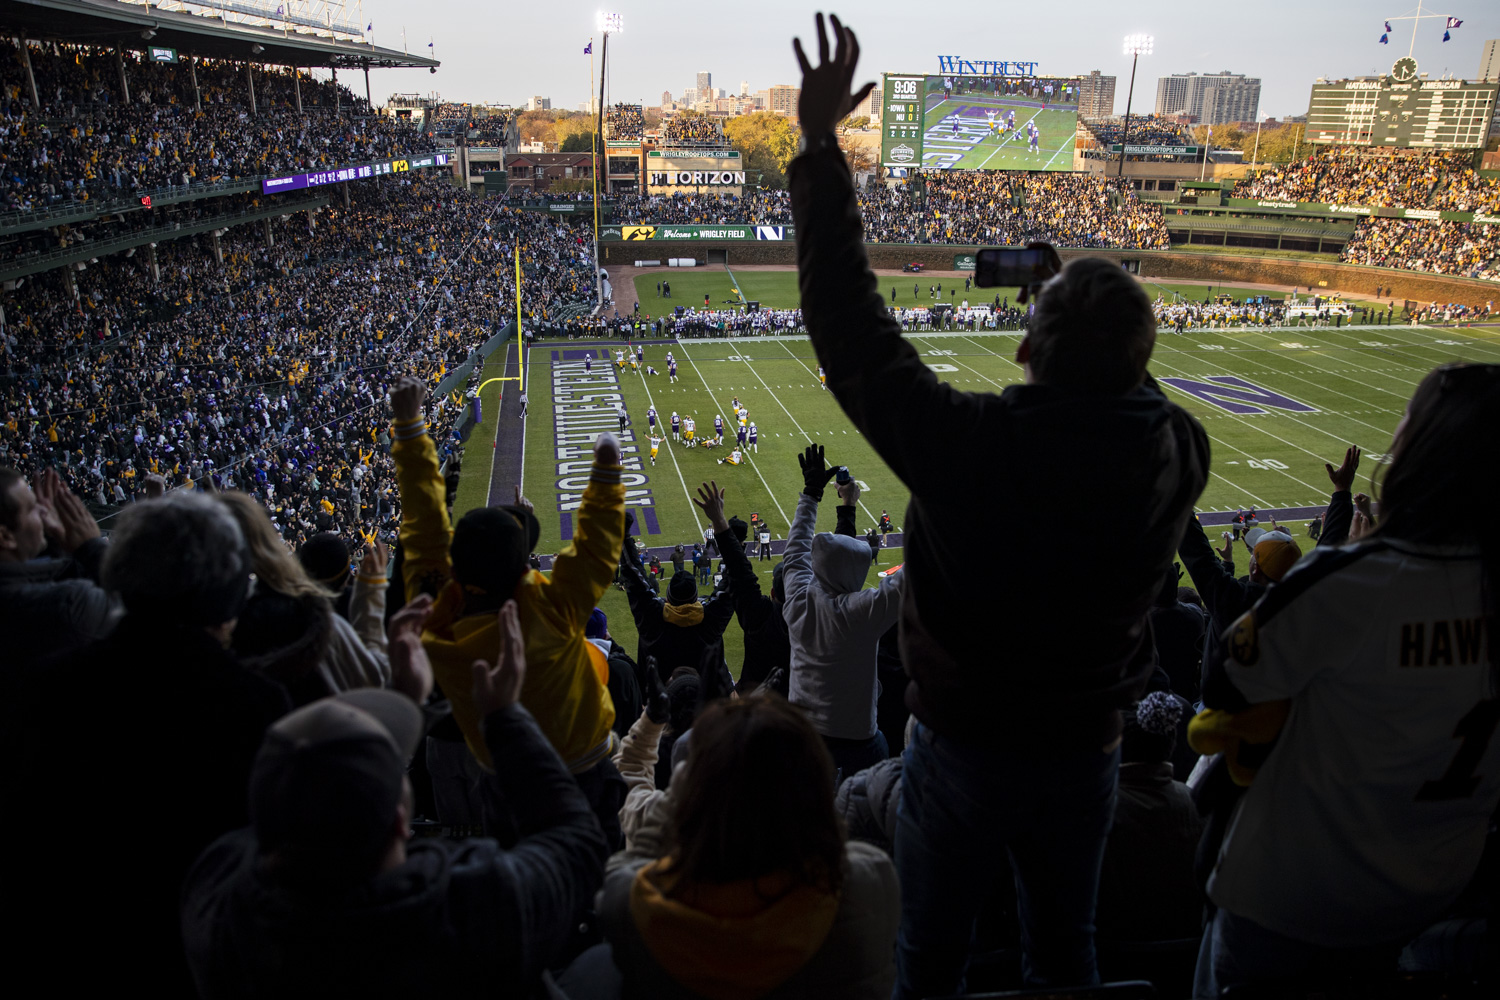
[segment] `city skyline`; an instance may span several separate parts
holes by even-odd
[[[1382,73],[1407,52],[1411,37],[1404,23],[1386,46],[1378,44],[1382,18],[1397,14],[1351,0],[1332,0],[1313,9],[1284,0],[1270,0],[1255,9],[1254,20],[1268,27],[1201,28],[1202,5],[1177,0],[1156,4],[1145,14],[1126,13],[1100,0],[1080,0],[1068,8],[1068,22],[1091,26],[1083,38],[1058,28],[1056,15],[1044,8],[997,12],[994,4],[953,0],[938,18],[917,17],[905,4],[877,3],[846,12],[862,43],[861,79],[878,79],[880,72],[938,73],[938,55],[1035,61],[1040,75],[1083,75],[1094,69],[1117,78],[1114,113],[1123,114],[1129,59],[1120,54],[1120,37],[1139,30],[1156,36],[1155,53],[1140,60],[1135,110],[1150,106],[1157,79],[1177,74],[1229,71],[1263,80],[1259,116],[1283,118],[1305,113],[1313,80]],[[506,12],[504,32],[534,39],[497,61],[491,34],[479,29],[493,18],[492,9],[470,0],[449,0],[424,7],[419,15],[391,0],[364,0],[363,15],[373,26],[376,45],[401,49],[403,27],[410,51],[424,50],[430,35],[442,66],[432,75],[412,70],[372,70],[372,90],[378,104],[394,93],[440,93],[445,100],[523,105],[530,95],[549,96],[555,108],[571,108],[588,99],[590,66],[584,47],[593,37],[596,93],[600,39],[593,23],[598,4],[566,3]],[[810,41],[813,14],[820,5],[768,0],[752,21],[735,14],[647,5],[611,7],[624,17],[624,33],[610,36],[608,100],[657,105],[664,90],[680,96],[704,69],[721,80],[749,81],[752,94],[779,84],[801,86],[790,43],[793,32]],[[1464,26],[1444,45],[1439,21],[1420,28],[1414,53],[1424,73],[1471,79],[1478,73],[1483,42],[1500,36],[1500,9],[1463,3]]]

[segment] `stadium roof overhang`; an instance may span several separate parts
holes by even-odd
[[[0,34],[30,39],[92,45],[118,46],[132,50],[160,47],[177,49],[182,55],[299,67],[380,68],[437,68],[439,61],[339,37],[334,32],[314,33],[296,25],[249,24],[182,10],[172,10],[119,0],[0,0]],[[221,6],[235,15],[262,4],[225,2]],[[206,4],[200,10],[212,9]]]

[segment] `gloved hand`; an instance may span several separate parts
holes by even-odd
[[[656,658],[648,655],[642,663],[637,665],[637,680],[640,688],[645,714],[650,721],[657,724],[665,724],[669,719],[669,703],[667,694],[661,680]]]
[[[816,501],[821,502],[826,485],[835,476],[835,470],[826,466],[823,446],[811,444],[797,457],[802,470],[804,486],[803,493]]]

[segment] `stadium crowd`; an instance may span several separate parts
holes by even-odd
[[[1441,151],[1397,148],[1325,146],[1296,162],[1236,183],[1234,197],[1376,207],[1430,209],[1447,211],[1500,213],[1500,183],[1480,176],[1473,168],[1473,154],[1461,150]]]
[[[1020,244],[1038,240],[1065,246],[1163,248],[1169,243],[1160,208],[1141,202],[1127,186],[1115,180],[1080,174],[1046,172],[1019,174],[990,171],[946,171],[925,176],[925,196],[911,186],[863,191],[860,202],[867,235],[875,242],[911,243]]]
[[[1500,225],[1444,221],[1367,217],[1360,220],[1339,259],[1352,263],[1407,270],[1457,275],[1494,280],[1500,279]]]
[[[355,539],[392,531],[400,516],[378,411],[387,382],[406,370],[437,382],[515,316],[509,240],[519,231],[529,278],[524,307],[535,322],[591,296],[590,267],[577,236],[540,213],[516,212],[414,174],[407,179],[356,186],[353,209],[328,211],[309,229],[305,213],[273,225],[271,247],[250,227],[228,230],[221,244],[225,266],[216,267],[208,238],[159,245],[160,284],[153,287],[145,256],[108,258],[77,277],[79,301],[70,302],[57,279],[30,280],[6,299],[0,461],[32,476],[57,467],[68,486],[100,506],[116,506],[143,495],[148,477],[160,476],[170,488],[210,485],[245,491],[271,508],[282,535],[293,543],[334,527]],[[436,425],[443,438],[466,404],[458,390],[440,406]]]
[[[679,112],[665,119],[662,124],[662,144],[669,146],[683,146],[688,147],[701,146],[722,147],[726,146],[720,122],[716,119],[705,115],[683,113]]]
[[[0,54],[0,206],[13,210],[38,210],[87,199],[131,196],[158,189],[321,169],[429,150],[432,144],[408,124],[374,114],[345,91],[337,114],[333,84],[304,77],[301,86],[303,112],[296,112],[289,73],[256,71],[256,112],[251,115],[243,65],[204,61],[196,69],[202,109],[196,110],[187,67],[128,60],[125,73],[131,81],[131,101],[125,102],[111,52],[68,46],[32,47],[31,58],[42,107],[32,108],[18,49],[7,47]]]
[[[995,171],[943,171],[925,175],[925,198],[913,184],[891,188],[870,185],[856,193],[868,241],[897,243],[1016,244],[1040,240],[1063,246],[1165,248],[1169,240],[1159,207],[1142,202],[1125,183],[1089,175],[1054,172],[1020,174]],[[619,200],[614,218],[622,223],[738,223],[775,226],[792,221],[786,192],[753,191],[742,198],[712,195],[628,196]]]
[[[747,188],[743,196],[706,194],[634,194],[618,196],[613,219],[628,223],[638,222],[656,224],[718,224],[735,223],[761,225],[782,225],[791,223],[790,201],[787,192],[778,190]]]
[[[525,497],[451,517],[442,454],[454,401],[431,390],[505,319],[509,240],[521,240],[538,323],[592,286],[587,255],[559,224],[410,175],[359,185],[354,208],[280,224],[270,244],[231,231],[223,267],[195,243],[166,247],[159,295],[131,258],[81,272],[77,298],[45,279],[6,291],[0,479],[0,624],[7,902],[18,915],[10,947],[82,994],[114,993],[127,975],[173,997],[484,996],[912,1000],[1024,985],[1063,1000],[1106,978],[1150,978],[1166,997],[1493,997],[1500,702],[1500,538],[1492,512],[1500,465],[1481,458],[1500,430],[1500,364],[1445,364],[1420,378],[1370,489],[1358,490],[1359,448],[1325,464],[1330,490],[1313,553],[1252,508],[1215,547],[1193,510],[1214,468],[1209,433],[1149,375],[1158,319],[1138,282],[1108,259],[1050,257],[1015,356],[1025,380],[995,395],[940,381],[876,291],[853,181],[832,129],[852,108],[857,43],[836,20],[837,44],[803,65],[800,123],[812,141],[790,168],[802,315],[832,397],[913,497],[904,517],[904,564],[866,587],[880,538],[854,530],[864,486],[819,442],[798,453],[792,526],[769,581],[749,561],[737,494],[708,481],[696,493],[721,569],[707,600],[685,565],[657,587],[644,574],[628,492],[641,455],[597,426],[556,444],[573,485],[570,540],[542,574],[540,522]],[[368,476],[395,551],[370,541],[358,568],[327,530],[365,529],[327,484],[363,493]],[[111,461],[148,482],[103,533],[82,500]],[[594,379],[552,393],[583,424],[615,417]],[[600,601],[618,578],[638,637],[634,651],[614,639]],[[313,499],[329,520],[288,532],[288,496]],[[723,652],[730,627],[745,637],[738,682]],[[986,526],[1002,526],[1000,559],[983,562]],[[959,185],[944,212],[994,194]],[[1100,523],[1107,533],[1033,528]]]
[[[1170,118],[1153,115],[1132,115],[1129,124],[1128,137],[1131,144],[1172,146],[1192,144],[1190,138],[1184,134],[1180,125]],[[1112,144],[1121,143],[1126,135],[1125,120],[1112,119],[1084,119],[1083,123],[1106,154]]]
[[[604,114],[605,139],[639,139],[643,136],[645,122],[642,105],[615,104],[606,108]]]
[[[433,134],[440,137],[450,137],[465,133],[469,127],[472,117],[472,104],[444,103],[437,106],[430,114],[428,124]]]

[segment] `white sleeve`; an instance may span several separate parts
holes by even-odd
[[[1283,582],[1272,586],[1257,604],[1230,627],[1227,644],[1229,655],[1224,665],[1227,677],[1251,704],[1294,697],[1318,676],[1330,674],[1347,665],[1360,650],[1370,611],[1370,600],[1379,600],[1348,573],[1336,573],[1344,561],[1335,557],[1318,559],[1297,567]]]

